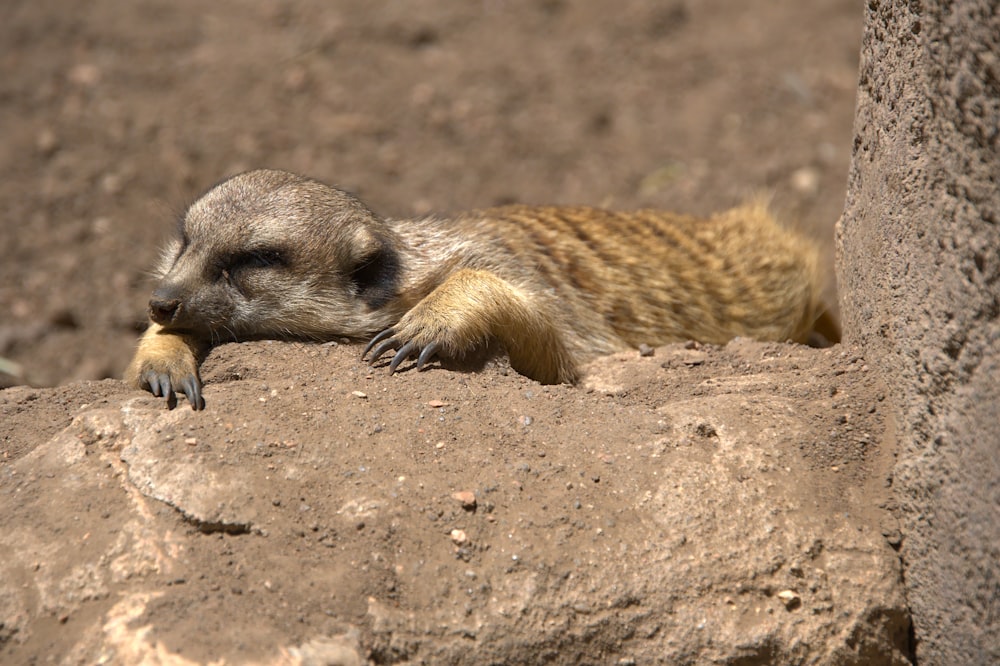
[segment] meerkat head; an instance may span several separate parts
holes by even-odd
[[[371,334],[387,323],[379,308],[397,294],[400,262],[396,238],[386,224],[352,195],[307,178],[281,171],[259,170],[240,174],[215,186],[188,208],[181,221],[181,235],[167,248],[158,272],[160,280],[149,302],[150,319],[168,329],[214,340],[262,337],[319,337],[338,335],[357,337]]]

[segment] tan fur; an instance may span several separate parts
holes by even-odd
[[[259,170],[221,182],[191,206],[184,217],[182,238],[166,252],[151,303],[153,325],[143,338],[125,379],[170,399],[179,386],[197,408],[201,403],[196,364],[212,343],[265,337],[323,339],[344,336],[361,340],[392,327],[374,356],[394,347],[414,356],[430,346],[437,356],[458,358],[492,343],[500,345],[517,371],[545,383],[576,381],[581,361],[638,346],[690,340],[721,344],[736,336],[806,342],[820,321],[822,335],[834,343],[839,332],[820,301],[822,285],[815,245],[777,224],[761,201],[703,219],[650,210],[622,213],[587,207],[504,206],[440,218],[398,221],[379,218],[354,197],[316,181],[280,171]]]

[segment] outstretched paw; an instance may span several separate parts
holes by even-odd
[[[154,396],[166,398],[168,408],[172,409],[177,405],[178,394],[185,395],[193,410],[205,409],[205,402],[201,394],[202,386],[198,373],[198,352],[196,343],[183,336],[163,331],[158,325],[153,324],[140,341],[136,354],[126,370],[124,379],[134,387],[150,391]]]
[[[141,387],[149,390],[154,396],[166,398],[168,409],[176,408],[178,394],[185,395],[193,410],[197,411],[205,408],[205,402],[201,394],[201,382],[197,376],[190,374],[177,378],[172,381],[170,373],[148,369],[141,375]]]
[[[394,373],[402,362],[415,355],[417,356],[416,367],[418,371],[423,370],[426,364],[434,358],[441,346],[437,341],[432,341],[422,346],[411,340],[405,340],[396,336],[395,328],[389,328],[377,334],[368,344],[362,354],[362,361],[371,351],[370,365],[374,365],[380,357],[390,350],[397,350],[389,364],[390,375]]]

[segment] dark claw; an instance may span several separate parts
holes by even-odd
[[[372,365],[386,352],[391,349],[399,349],[400,343],[395,338],[391,338],[386,340],[380,344],[372,351],[372,355],[368,363]]]
[[[169,404],[170,400],[174,397],[174,391],[170,379],[168,375],[160,375],[158,378],[161,390],[160,396],[167,398]]]
[[[149,389],[153,396],[165,398],[169,409],[174,409],[177,404],[178,393],[183,393],[187,398],[193,410],[202,410],[205,406],[205,402],[201,394],[201,386],[199,380],[194,376],[189,376],[181,380],[176,388],[171,383],[169,375],[150,371],[144,376],[144,380],[148,385]]]
[[[395,334],[395,330],[393,328],[389,328],[382,331],[372,338],[364,350],[361,358],[363,360],[366,356],[378,342]],[[370,362],[374,363],[375,358]],[[386,348],[382,353],[387,350]]]
[[[193,411],[198,411],[204,409],[205,402],[200,392],[200,383],[194,376],[190,375],[182,380],[181,387],[182,392],[186,395]]]
[[[390,374],[394,373],[402,362],[417,354],[416,370],[422,370],[425,364],[433,358],[440,348],[440,343],[432,342],[422,348],[412,341],[404,342],[394,337],[396,332],[394,328],[389,328],[377,334],[368,344],[362,354],[362,361],[371,353],[368,361],[370,365],[374,365],[379,358],[392,348],[396,353],[389,363]]]
[[[392,375],[396,370],[400,363],[410,356],[417,348],[416,344],[412,341],[409,341],[400,348],[399,348],[389,364],[389,371]]]
[[[177,394],[171,384],[169,377],[165,376],[161,378],[161,383],[163,386],[163,394],[167,401],[167,407],[171,410],[175,408],[177,403]]]
[[[161,389],[158,377],[155,372],[149,371],[144,378],[152,394],[157,397],[161,397]]]
[[[439,343],[435,342],[431,342],[420,352],[416,366],[418,371],[422,370],[425,364],[433,358],[440,347]]]

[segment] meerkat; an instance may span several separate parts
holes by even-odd
[[[776,223],[763,203],[755,202],[703,219],[654,210],[615,212],[591,207],[503,206],[448,216],[396,221],[379,217],[354,196],[310,178],[275,170],[255,170],[222,181],[193,203],[182,217],[180,235],[166,248],[156,274],[160,278],[149,302],[150,324],[125,375],[128,382],[174,404],[182,392],[195,410],[204,408],[198,364],[213,344],[263,338],[326,340],[343,337],[370,341],[361,356],[373,364],[391,349],[390,374],[409,358],[420,371],[433,358],[458,359],[492,344],[500,347],[516,371],[542,383],[577,382],[585,360],[639,346],[691,340],[722,344],[739,335],[761,340],[805,342],[816,329],[833,343],[839,334],[821,302],[822,283],[815,244]]]

